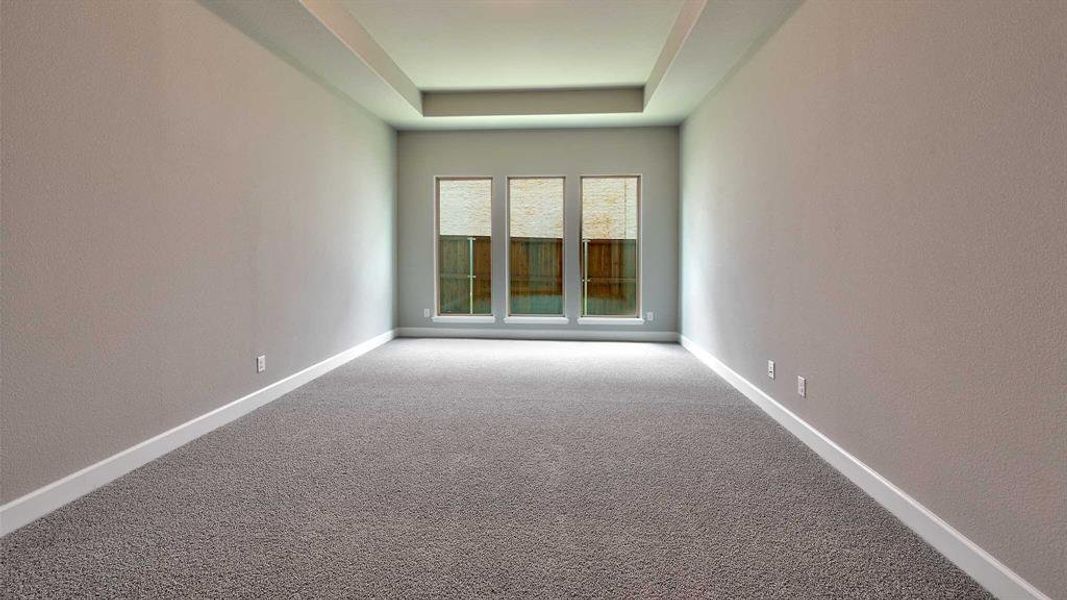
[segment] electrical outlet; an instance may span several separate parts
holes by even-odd
[[[654,312],[650,311],[649,310],[646,314],[646,321],[650,322],[654,321]]]
[[[256,364],[257,373],[263,373],[266,369],[266,355],[262,355],[257,357]]]
[[[773,360],[767,360],[767,374],[770,379],[775,379],[775,364]]]
[[[424,308],[423,314],[425,319],[426,318],[430,318],[431,316],[431,309],[429,308]]]
[[[798,376],[797,379],[797,393],[801,396],[806,398],[806,378]]]

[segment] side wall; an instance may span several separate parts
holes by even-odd
[[[684,124],[682,132],[681,281],[681,333],[758,386],[1052,597],[1067,598],[1067,285],[1067,36],[1067,2],[844,2],[809,0]],[[796,394],[796,376],[808,377],[807,398]],[[777,361],[777,380],[766,378],[767,359]]]
[[[677,332],[678,129],[673,127],[648,128],[427,132],[400,132],[398,141],[399,265],[399,323],[402,328],[479,331],[516,336],[532,330],[551,330],[561,335],[641,334]],[[579,176],[598,174],[639,174],[643,176],[642,208],[643,270],[642,276],[643,312],[654,311],[656,320],[641,325],[609,326],[576,324],[580,303],[578,251],[579,243]],[[565,325],[537,325],[505,324],[505,265],[506,177],[526,175],[565,175],[565,310],[571,322]],[[474,325],[433,322],[422,315],[425,308],[434,308],[434,181],[436,176],[468,176],[493,176],[493,304],[496,323]]]
[[[393,328],[394,318],[395,132],[377,119],[315,83],[196,2],[4,2],[2,26],[2,314],[0,500],[4,503]],[[256,375],[255,356],[267,354],[267,372]]]

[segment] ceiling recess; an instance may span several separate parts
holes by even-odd
[[[644,126],[680,124],[693,108],[784,22],[802,0],[675,0],[626,3],[634,10],[620,17],[595,0],[544,0],[536,3],[460,1],[434,4],[435,20],[473,23],[514,43],[496,42],[504,50],[487,56],[459,31],[449,37],[417,36],[426,21],[405,21],[405,11],[426,4],[409,0],[348,0],[344,4],[331,0],[278,0],[271,2],[249,2],[242,0],[200,0],[205,6],[310,76],[345,95],[398,129],[446,129]],[[570,11],[571,25],[543,40],[528,26],[516,28],[526,10],[543,19],[558,19],[557,11]],[[542,43],[571,49],[577,67],[553,71],[552,66],[567,60],[570,55],[545,53]],[[448,83],[448,89],[419,89],[418,81]],[[623,58],[613,57],[611,47],[633,42]],[[487,72],[486,77],[449,78],[450,71],[472,73]],[[485,83],[523,83],[528,85],[486,89]],[[417,74],[414,79],[401,67],[406,61]],[[363,14],[374,27],[368,27],[356,16]],[[404,36],[414,37],[416,42],[400,44]],[[574,51],[583,45],[593,45],[584,53]],[[385,50],[392,44],[397,58]],[[387,40],[385,48],[374,36]],[[650,25],[640,28],[642,18]],[[419,52],[428,56],[419,62]]]

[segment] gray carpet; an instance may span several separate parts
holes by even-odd
[[[645,344],[450,340],[398,340],[2,539],[2,597],[442,597],[981,598],[989,597],[981,588],[677,345]]]

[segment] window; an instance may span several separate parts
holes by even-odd
[[[508,287],[509,315],[562,316],[564,312],[563,289],[564,177],[514,177],[508,179],[508,231],[509,237],[508,260]]]
[[[639,316],[639,254],[640,176],[592,176],[581,178],[581,234],[580,261],[582,292],[582,315],[597,317],[626,317],[635,318]]]
[[[438,178],[436,182],[437,224],[437,269],[438,315],[491,315],[491,214],[492,178]]]

